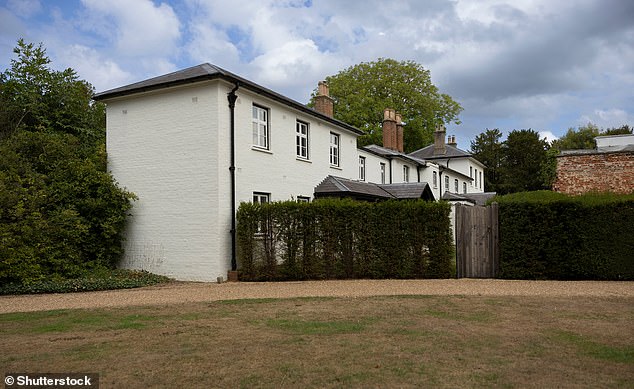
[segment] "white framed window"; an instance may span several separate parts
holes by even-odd
[[[253,144],[255,146],[260,147],[265,149],[269,149],[269,109],[253,104],[252,111]]]
[[[310,202],[310,197],[304,196],[297,196],[297,202],[306,202],[306,203]]]
[[[386,164],[384,163],[380,163],[380,171],[381,183],[384,184],[386,183]]]
[[[309,159],[309,124],[298,120],[296,122],[296,157],[304,159]]]
[[[270,193],[257,192],[253,192],[253,203],[258,203],[262,204],[271,202],[270,201]]]
[[[359,159],[359,178],[361,181],[365,181],[366,177],[366,158],[362,156],[360,156]]]
[[[473,178],[473,168],[474,167],[470,166],[470,178],[474,179]]]
[[[436,188],[438,187],[438,176],[436,171],[433,171],[432,174],[432,179],[433,187]]]
[[[408,181],[409,183],[409,166],[404,165],[403,168],[403,181],[407,183]]]
[[[340,160],[340,135],[330,132],[330,149],[329,153],[330,157],[330,166],[339,166]]]
[[[463,182],[463,193],[466,194],[467,194],[467,183],[465,182]]]
[[[458,192],[459,194],[459,181],[460,180],[456,179],[454,181],[454,187],[456,195]]]
[[[449,176],[446,175],[445,178],[445,186],[444,190],[445,192],[449,192],[450,191],[449,187],[450,183],[450,180]]]
[[[475,185],[477,188],[478,184],[478,171],[479,170],[475,169]]]
[[[482,171],[479,172],[480,176],[479,179],[480,185],[480,189],[482,189],[483,182]]]

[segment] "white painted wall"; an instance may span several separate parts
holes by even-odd
[[[225,276],[230,268],[231,248],[231,230],[230,117],[227,95],[234,86],[222,80],[217,80],[107,100],[107,134],[108,168],[119,183],[139,197],[132,210],[126,233],[125,252],[121,267],[141,269],[183,280],[215,281],[218,276]],[[390,160],[356,148],[356,134],[240,87],[235,109],[236,141],[236,207],[242,202],[251,201],[254,192],[269,193],[272,201],[281,201],[304,196],[313,198],[314,187],[329,175],[359,180],[359,155],[366,157],[366,182],[381,183],[380,162],[386,165],[386,183],[403,183],[403,166],[409,166],[409,182],[419,182],[417,165],[397,158]],[[269,109],[269,126],[270,146],[268,150],[257,149],[252,142],[252,107],[254,103]],[[309,159],[304,160],[296,156],[296,120],[309,123]],[[450,189],[454,193],[453,178],[458,177],[462,194],[462,182],[468,179],[470,160],[451,160],[451,169],[465,171],[463,175],[445,169],[450,178]],[[433,187],[432,172],[440,169],[436,163],[428,163],[427,167],[420,167],[420,181],[428,183],[437,198],[445,177],[439,175],[438,187]],[[338,167],[329,166],[330,135],[331,131],[340,135],[340,163]],[[482,191],[469,185],[469,193]]]
[[[108,101],[107,118],[108,132],[107,137],[108,167],[119,184],[138,195],[138,199],[134,204],[126,233],[125,250],[122,267],[140,269],[181,279],[208,281],[227,272],[226,262],[217,257],[221,225],[217,224],[219,204],[226,194],[220,192],[216,172],[223,154],[219,151],[218,132],[219,99],[212,82],[145,94],[142,98],[122,98]]]

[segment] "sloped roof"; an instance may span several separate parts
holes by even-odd
[[[365,146],[359,148],[365,150],[384,157],[389,158],[395,157],[403,159],[408,160],[417,164],[422,165],[426,164],[426,160],[411,155],[402,153],[398,151],[387,148],[373,144]]]
[[[378,184],[352,180],[344,178],[329,175],[316,187],[314,192],[316,197],[321,197],[334,196],[339,197],[346,196],[369,200],[384,199],[420,199],[433,200],[433,195],[428,184],[424,182],[418,183],[386,184]]]
[[[496,195],[496,192],[473,193],[463,194],[458,194],[447,192],[445,192],[442,197],[443,200],[452,201],[467,201],[473,204],[484,206],[488,200]]]
[[[93,96],[93,99],[100,101],[140,93],[209,80],[219,79],[223,79],[231,83],[238,84],[241,88],[245,88],[251,91],[331,123],[359,135],[363,135],[364,132],[348,124],[323,114],[312,109],[303,104],[255,83],[217,66],[208,63],[204,63],[192,67],[156,77],[113,89],[101,92]]]
[[[472,157],[472,154],[453,146],[447,144],[445,145],[446,153],[441,155],[434,155],[434,145],[432,144],[408,154],[410,156],[416,157],[418,158],[431,160],[432,159],[442,159],[464,157]]]
[[[399,199],[421,199],[432,200],[434,199],[433,194],[429,186],[426,182],[418,182],[416,183],[410,183],[388,184],[379,184],[379,188],[380,187],[391,194],[394,198]]]
[[[630,153],[634,152],[634,144],[627,145],[609,146],[595,149],[564,150],[563,149],[557,157],[567,156],[574,155],[589,155],[598,154],[621,153]]]

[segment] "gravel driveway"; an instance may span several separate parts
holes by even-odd
[[[62,309],[176,304],[222,300],[260,298],[313,297],[355,297],[389,295],[467,295],[500,296],[601,297],[619,297],[634,298],[634,282],[586,281],[528,281],[477,279],[450,279],[446,280],[362,280],[259,283],[242,282],[217,284],[211,283],[175,282],[157,286],[123,290],[40,295],[0,296],[0,313]]]

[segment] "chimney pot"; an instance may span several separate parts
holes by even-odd
[[[386,108],[384,111],[384,119],[382,124],[383,134],[383,147],[393,150],[398,150],[397,129],[396,114],[394,109]]]
[[[318,84],[318,92],[315,98],[315,111],[319,112],[327,116],[332,117],[334,116],[334,104],[333,100],[329,95],[329,88],[328,84],[324,81],[320,81]]]
[[[446,131],[444,124],[440,124],[436,126],[436,130],[434,133],[434,151],[433,155],[446,155],[445,139]]]

